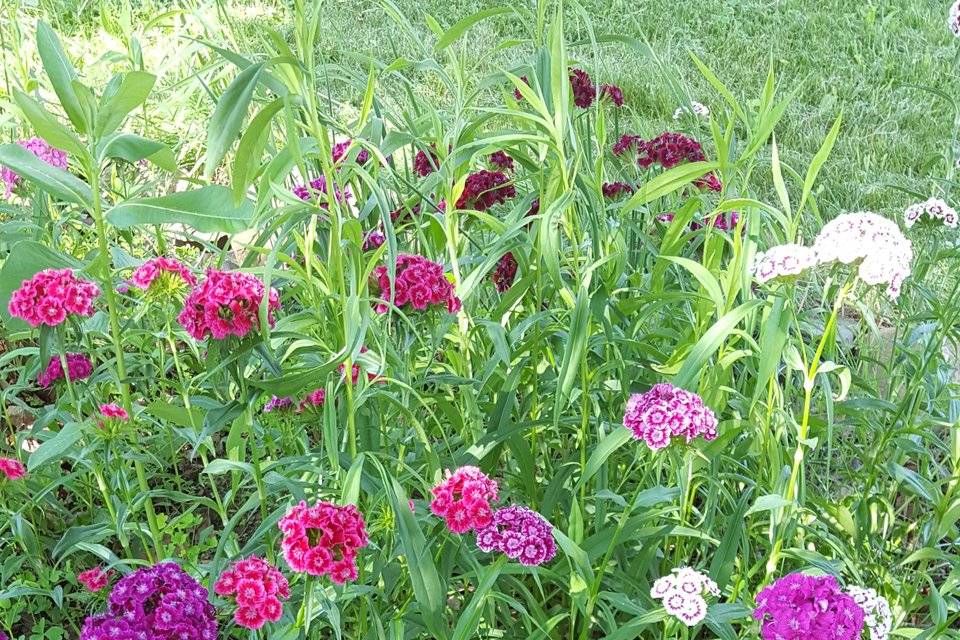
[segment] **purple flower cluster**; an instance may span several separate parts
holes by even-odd
[[[66,353],[65,357],[68,369],[67,374],[70,382],[87,378],[93,373],[93,365],[89,357],[81,353]],[[50,360],[45,370],[38,375],[37,383],[44,388],[48,387],[56,381],[63,378],[64,374],[59,356],[53,356]]]
[[[498,171],[481,170],[469,175],[466,180],[463,192],[456,202],[456,209],[473,209],[479,211],[484,211],[497,204],[502,203],[516,195],[515,188],[506,174]]]
[[[213,606],[208,603],[208,591],[173,562],[167,562],[140,569],[117,582],[109,598],[108,612],[86,618],[80,636],[81,640],[216,640],[218,627]]]
[[[761,623],[761,637],[765,640],[859,640],[865,621],[865,613],[857,604],[852,596],[842,591],[835,578],[831,576],[814,577],[797,572],[783,577],[761,591],[756,598],[757,606],[752,616]]]
[[[310,181],[309,186],[301,184],[297,185],[292,188],[292,192],[299,198],[304,201],[310,201],[316,194],[326,194],[328,190],[326,180],[324,176],[320,176]],[[335,184],[334,191],[334,197],[337,202],[343,203],[352,200],[352,195],[348,187],[341,190]],[[325,197],[318,197],[318,205],[322,208],[327,208],[328,204]]]
[[[705,405],[697,394],[675,387],[667,382],[654,385],[647,393],[631,395],[626,407],[624,426],[632,431],[636,439],[645,441],[650,448],[655,451],[669,445],[673,437],[684,437],[687,443],[700,436],[709,441],[717,437],[717,420],[711,409]]]
[[[538,513],[524,506],[513,505],[496,511],[489,525],[477,528],[477,547],[484,552],[498,551],[528,566],[540,565],[551,560],[557,552],[551,524]]]

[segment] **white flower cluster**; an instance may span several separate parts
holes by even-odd
[[[960,37],[960,0],[956,0],[951,7],[948,19],[948,26],[956,37]]]
[[[716,583],[709,577],[689,567],[674,568],[672,573],[655,580],[650,592],[651,598],[662,600],[664,608],[668,614],[673,616],[689,627],[695,626],[705,618],[707,611],[707,603],[704,597],[704,591],[719,597],[720,591]]]
[[[847,265],[860,260],[858,271],[860,278],[868,285],[887,284],[887,295],[894,299],[898,298],[903,280],[910,274],[913,255],[911,244],[893,221],[871,212],[843,213],[823,227],[814,242],[813,247],[818,265],[836,261]]]
[[[813,250],[805,246],[798,244],[789,243],[772,247],[765,252],[757,253],[752,270],[758,282],[763,283],[775,278],[793,276],[798,275],[816,264],[816,259]]]
[[[940,221],[946,226],[952,228],[956,228],[958,224],[958,212],[941,199],[937,198],[931,198],[926,201],[912,205],[905,210],[905,222],[907,227],[910,228],[926,214],[929,218]]]
[[[676,109],[673,115],[673,119],[676,121],[681,119],[685,115],[691,115],[702,118],[707,118],[710,114],[709,108],[698,102],[694,101],[688,106],[681,106]]]
[[[892,626],[893,618],[889,604],[886,598],[878,594],[875,589],[856,586],[850,586],[845,590],[865,613],[865,623],[869,631],[871,640],[888,640]]]

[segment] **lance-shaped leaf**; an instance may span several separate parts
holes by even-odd
[[[209,185],[198,189],[159,197],[128,200],[113,207],[107,214],[107,219],[117,227],[124,228],[140,225],[183,224],[204,233],[234,233],[246,230],[251,226],[254,206],[250,200],[244,200],[236,204],[229,189],[218,185]]]

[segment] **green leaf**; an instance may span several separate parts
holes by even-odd
[[[439,39],[435,46],[435,52],[441,51],[452,44],[457,40],[471,27],[485,19],[497,15],[514,12],[511,7],[495,7],[480,11],[474,14],[462,19],[449,28]]]
[[[823,165],[827,160],[838,137],[842,122],[842,115],[839,115],[825,138],[823,143],[811,162],[804,180],[803,190],[800,202],[797,208],[798,213],[802,212],[804,206],[811,192],[815,181]]]
[[[232,188],[235,200],[240,203],[248,187],[252,184],[261,165],[261,156],[267,143],[273,118],[278,111],[284,107],[285,102],[284,98],[278,98],[264,107],[253,119],[242,136],[234,160],[232,178]]]
[[[624,204],[622,208],[624,213],[632,210],[637,207],[667,195],[677,190],[712,171],[718,169],[720,165],[716,162],[694,162],[681,165],[668,170],[643,184]]]
[[[760,334],[760,351],[758,355],[758,370],[755,382],[751,405],[755,404],[766,391],[768,386],[776,371],[781,360],[786,340],[790,317],[789,313],[784,311],[785,299],[781,296],[776,296],[768,312],[762,320]]]
[[[178,167],[172,150],[165,144],[131,133],[123,133],[109,139],[102,152],[103,156],[122,159],[130,163],[135,163],[145,159],[151,162],[162,169],[175,173]]]
[[[219,99],[208,129],[207,144],[207,153],[204,174],[209,180],[232,144],[239,134],[255,89],[266,64],[261,62],[247,67],[241,71]]]
[[[578,292],[567,334],[566,346],[560,371],[558,375],[558,387],[555,399],[554,416],[555,423],[559,418],[560,412],[566,408],[572,388],[576,382],[578,371],[590,337],[589,324],[590,313],[588,292],[586,286],[581,286]]]
[[[30,455],[26,468],[31,472],[52,460],[59,460],[80,438],[82,434],[79,422],[67,422],[55,436],[41,444],[39,448]]]
[[[46,22],[40,20],[37,24],[37,47],[44,69],[59,100],[61,105],[77,131],[84,134],[88,129],[88,124],[84,117],[82,108],[73,85],[73,80],[77,77],[74,68],[62,47],[56,34]]]
[[[663,258],[681,266],[688,270],[700,283],[710,298],[717,314],[722,313],[726,306],[723,294],[719,283],[706,267],[699,263],[687,258],[676,256],[663,256]]]
[[[21,91],[13,89],[13,98],[36,133],[52,146],[75,155],[81,155],[84,151],[82,144],[79,139],[37,101]]]
[[[92,195],[88,185],[68,172],[48,164],[18,144],[2,144],[0,148],[0,164],[9,168],[22,177],[28,180],[53,196],[62,200],[72,202],[85,207],[91,202]]]
[[[762,303],[760,300],[750,300],[722,316],[698,341],[691,350],[673,381],[676,386],[686,388],[693,383],[694,379],[701,371],[707,361],[744,317]]]
[[[631,439],[632,434],[628,428],[618,428],[609,434],[595,447],[587,461],[583,474],[577,483],[577,487],[582,486],[603,467],[610,455],[616,450]]]
[[[777,494],[768,494],[758,497],[754,504],[746,511],[745,516],[755,513],[768,511],[783,508],[794,503]]]
[[[125,74],[115,93],[109,96],[105,95],[99,111],[96,132],[98,136],[108,135],[117,129],[129,113],[134,109],[144,103],[152,90],[156,80],[154,75],[141,71],[131,71]]]
[[[251,227],[254,205],[250,200],[243,200],[238,207],[234,202],[229,188],[217,185],[209,185],[196,190],[187,191],[154,198],[132,199],[114,206],[107,214],[107,219],[117,227],[124,228],[146,224],[183,224],[205,233],[237,233]]]

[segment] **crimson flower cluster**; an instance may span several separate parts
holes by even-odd
[[[622,91],[618,86],[610,84],[602,84],[601,87],[600,94],[601,98],[608,97],[616,107],[622,107],[624,104],[624,97]]]
[[[87,378],[93,373],[93,366],[89,357],[81,353],[66,353],[65,357],[67,364],[67,377],[71,382]],[[53,356],[49,361],[46,369],[38,374],[38,384],[42,387],[46,388],[64,377],[61,359],[57,356]]]
[[[356,580],[358,573],[356,562],[358,549],[368,546],[368,539],[363,518],[355,505],[340,506],[330,502],[320,502],[309,508],[304,500],[297,504],[277,523],[284,536],[281,545],[287,564],[295,571],[316,576],[328,575],[333,582],[339,584]]]
[[[175,259],[163,257],[155,257],[147,261],[134,271],[129,282],[138,288],[145,290],[149,289],[154,282],[160,279],[160,283],[166,280],[171,284],[171,288],[177,288],[184,283],[192,287],[196,286],[197,279],[186,265]]]
[[[147,638],[151,640],[216,640],[218,627],[213,606],[209,604],[206,589],[174,563],[168,562],[140,569],[124,577],[114,585],[109,601],[107,612],[85,618],[79,640],[141,640]]]
[[[110,579],[114,571],[104,571],[101,566],[96,566],[81,572],[77,576],[77,581],[83,585],[89,592],[96,592],[105,588],[109,583]]]
[[[781,578],[761,591],[756,598],[757,606],[752,616],[761,623],[761,637],[765,640],[804,640],[826,638],[833,640],[858,640],[865,624],[865,615],[852,596],[842,591],[835,578],[831,576],[814,577],[799,573],[793,573]]]
[[[52,327],[63,323],[70,314],[85,317],[93,316],[94,311],[93,302],[100,294],[100,290],[95,283],[77,278],[71,269],[48,269],[39,272],[30,279],[22,281],[20,288],[13,292],[7,308],[12,316],[22,319],[33,327],[37,327],[43,324]]]
[[[673,437],[684,437],[687,443],[700,436],[709,441],[717,437],[717,420],[711,409],[705,405],[698,395],[667,383],[655,384],[647,393],[631,395],[626,407],[624,426],[632,431],[636,439],[645,441],[651,450],[655,451],[669,445]]]
[[[431,511],[436,515],[445,519],[448,529],[452,532],[460,534],[465,533],[472,529],[478,529],[489,526],[492,521],[493,514],[490,503],[497,500],[498,483],[475,466],[463,466],[452,473],[448,470],[446,479],[432,489],[433,499],[430,504]]]
[[[9,480],[18,480],[24,477],[27,473],[26,468],[23,463],[18,460],[11,458],[0,457],[0,472]]]
[[[618,156],[635,146],[637,155],[637,162],[640,167],[647,168],[656,165],[664,169],[669,169],[682,163],[706,161],[706,157],[699,142],[678,132],[665,132],[649,140],[633,135],[624,135],[613,145],[612,152]],[[722,183],[714,174],[710,173],[694,181],[694,185],[699,188],[704,188],[714,191],[722,191]]]
[[[258,312],[264,293],[264,286],[257,278],[249,274],[238,272],[226,272],[208,268],[205,280],[188,295],[178,320],[188,333],[199,341],[210,335],[216,339],[223,339],[232,335],[242,338],[259,325]],[[268,300],[268,320],[272,326],[274,322],[272,312],[280,308],[279,296],[276,290],[270,289]]]
[[[436,146],[431,143],[429,153],[423,150],[419,150],[416,154],[414,160],[414,170],[419,176],[424,177],[434,172],[439,166],[439,159],[436,153]]]
[[[461,300],[455,295],[453,286],[446,277],[442,266],[419,255],[401,254],[396,257],[395,270],[395,293],[393,302],[398,308],[408,304],[414,309],[423,310],[432,305],[437,306],[444,305],[448,313],[455,313],[461,309]],[[387,313],[392,290],[387,266],[378,266],[373,273],[380,290],[381,298],[384,302],[377,304],[376,309],[377,313]]]
[[[497,291],[502,293],[508,290],[512,285],[517,274],[518,264],[512,252],[507,252],[499,260],[491,278]]]
[[[65,170],[67,169],[67,153],[51,146],[41,138],[36,137],[19,141],[19,145],[50,166]],[[12,194],[13,190],[20,182],[20,176],[7,167],[0,167],[0,179],[5,185],[5,197],[9,198]]]
[[[352,142],[350,139],[333,145],[332,150],[332,160],[336,163],[343,159],[346,155]],[[361,165],[366,163],[369,159],[369,152],[365,149],[361,149],[357,155],[356,162]]]
[[[480,170],[469,175],[466,180],[463,191],[456,203],[456,209],[473,209],[479,211],[484,211],[497,204],[503,203],[507,200],[516,196],[516,191],[508,176],[504,173],[499,171]]]
[[[512,158],[502,150],[498,150],[489,156],[489,163],[493,166],[503,171],[514,171],[514,163]]]
[[[290,593],[288,581],[278,569],[262,558],[254,556],[236,562],[220,576],[214,586],[214,593],[224,597],[232,597],[237,607],[233,617],[238,625],[250,629],[259,629],[267,622],[278,622],[282,616],[283,609],[282,600],[289,599]]]
[[[571,67],[569,77],[574,104],[580,108],[589,108],[593,103],[597,93],[597,88],[593,83],[588,73],[580,69]]]
[[[615,199],[627,194],[633,193],[634,189],[630,184],[623,182],[614,182],[610,183],[604,183],[602,186],[602,192],[604,197],[610,199]]]
[[[487,526],[477,528],[477,547],[484,552],[498,551],[526,566],[539,565],[550,561],[556,553],[556,546],[553,536],[553,529],[549,522],[538,513],[522,505],[514,505],[497,510]]]

